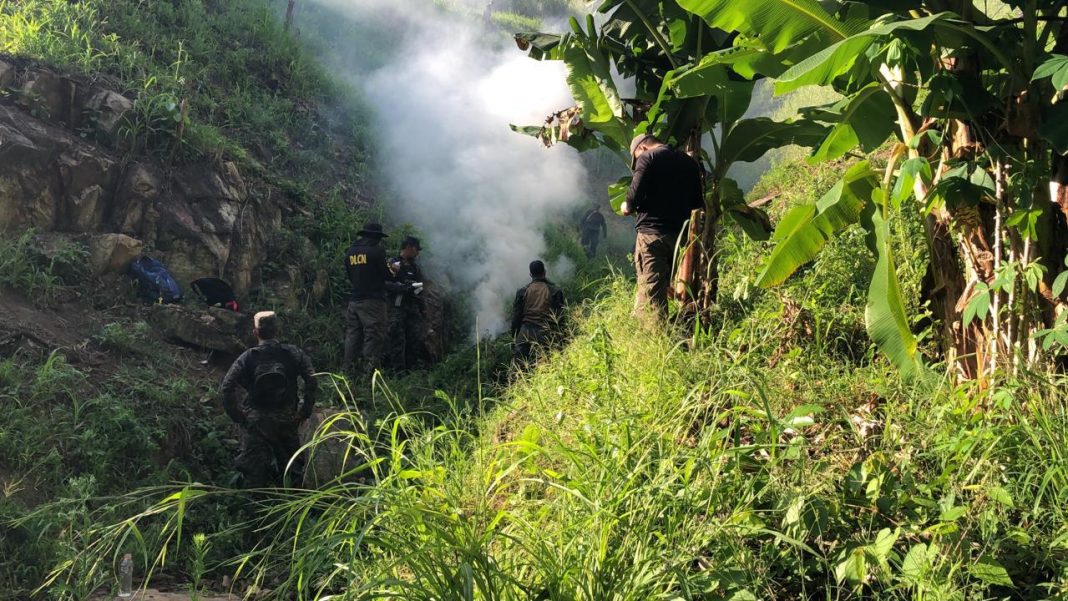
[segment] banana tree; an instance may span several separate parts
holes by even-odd
[[[705,23],[673,0],[605,0],[597,10],[608,16],[599,28],[590,14],[584,26],[572,18],[571,31],[563,34],[528,33],[515,35],[518,46],[537,60],[563,60],[567,69],[567,82],[577,105],[553,112],[542,126],[514,127],[517,131],[541,138],[548,145],[562,141],[581,150],[602,146],[615,150],[626,164],[629,141],[635,133],[650,133],[689,152],[703,164],[706,175],[706,208],[692,215],[687,243],[681,248],[675,294],[691,311],[703,316],[716,300],[718,273],[715,250],[717,226],[726,214],[756,239],[768,239],[771,221],[761,208],[747,206],[738,184],[727,176],[732,164],[757,160],[770,149],[789,144],[811,145],[823,139],[828,128],[813,120],[779,122],[764,118],[744,119],[752,99],[756,80],[764,75],[753,67],[768,58],[756,51],[740,51],[734,36]],[[618,213],[631,179],[627,176],[608,188],[610,203]],[[615,81],[617,76],[634,81],[635,98],[622,99]],[[775,55],[773,61],[784,68],[792,62],[789,56]]]
[[[841,102],[809,113],[806,118],[832,126],[811,157],[815,161],[837,158],[857,148],[870,151],[890,141],[892,147],[882,181],[870,170],[861,193],[835,194],[789,212],[776,229],[774,250],[760,277],[761,285],[774,286],[814,256],[826,239],[857,223],[866,228],[877,260],[866,312],[868,330],[881,350],[903,371],[914,372],[921,366],[898,287],[887,235],[887,222],[913,210],[923,215],[930,258],[924,293],[939,324],[945,356],[963,378],[986,377],[999,368],[1037,362],[1042,347],[1063,338],[1064,320],[1057,321],[1067,277],[1059,272],[1068,246],[1068,180],[1066,104],[1058,101],[1068,82],[1068,40],[1059,0],[1010,2],[1007,14],[979,10],[970,1],[818,2],[814,0],[679,0],[680,6],[702,18],[709,26],[732,32],[754,70],[775,78],[776,93],[787,93],[807,85],[830,86],[845,97]],[[840,185],[847,189],[859,173],[849,170]],[[788,55],[795,63],[787,67],[775,58]]]

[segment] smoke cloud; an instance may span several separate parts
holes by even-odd
[[[360,90],[375,113],[376,158],[390,191],[389,213],[401,221],[411,223],[423,233],[429,253],[426,268],[431,276],[467,298],[476,313],[480,332],[498,333],[506,329],[505,312],[515,289],[528,280],[527,265],[544,254],[543,226],[582,202],[584,173],[575,151],[563,145],[546,150],[537,140],[510,131],[509,124],[539,124],[550,111],[572,104],[562,64],[530,60],[497,32],[486,31],[478,18],[461,18],[436,9],[426,0],[314,0],[318,4],[362,25],[398,33],[393,51],[378,54],[378,65],[346,65],[352,84]],[[357,48],[353,55],[367,55],[373,49]],[[345,57],[334,57],[333,63],[345,66]],[[478,15],[486,1],[472,6]],[[360,44],[359,38],[336,47]]]

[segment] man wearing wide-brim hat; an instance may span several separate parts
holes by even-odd
[[[381,366],[388,323],[386,298],[387,292],[386,283],[391,277],[387,262],[386,252],[381,242],[387,236],[379,223],[366,223],[358,233],[359,239],[346,251],[345,268],[352,287],[346,315],[347,324],[345,341],[344,362],[346,367],[355,364],[356,373],[370,374]]]

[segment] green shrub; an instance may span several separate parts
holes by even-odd
[[[120,357],[124,357],[147,352],[146,346],[149,327],[146,322],[141,321],[132,324],[128,324],[115,322],[104,325],[98,334],[93,337],[94,341],[105,349]]]
[[[75,242],[58,239],[46,251],[33,230],[27,230],[17,237],[10,237],[8,233],[0,232],[0,287],[6,287],[20,292],[40,303],[46,304],[54,300],[64,287],[83,284],[89,279],[87,264],[88,249],[83,245]]]

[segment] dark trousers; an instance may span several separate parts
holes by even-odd
[[[587,230],[582,232],[581,239],[581,243],[586,253],[587,258],[591,259],[596,255],[599,242],[599,232],[596,230]]]
[[[426,362],[426,322],[418,307],[410,302],[399,307],[394,306],[389,308],[389,321],[387,349],[386,353],[388,365],[395,369],[413,369]]]
[[[369,374],[381,366],[387,329],[387,308],[385,299],[351,300],[348,305],[346,318],[347,324],[345,343],[344,365],[349,367],[358,357],[361,361],[358,370]]]
[[[533,360],[549,342],[549,333],[548,329],[530,324],[524,323],[515,337],[513,351],[514,359],[521,364],[526,364]]]
[[[654,234],[637,232],[634,256],[637,284],[634,312],[638,315],[651,310],[656,317],[663,318],[667,316],[668,294],[673,268],[674,250],[678,234]]]

